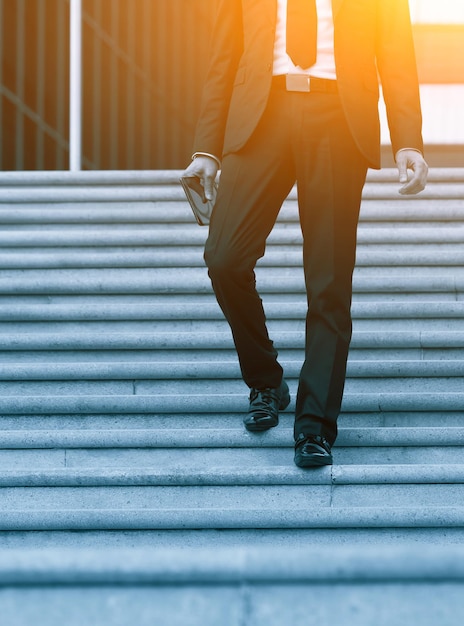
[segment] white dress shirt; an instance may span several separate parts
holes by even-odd
[[[294,65],[286,51],[286,32],[287,10],[287,0],[278,0],[277,27],[274,48],[273,75],[277,75],[291,73],[305,74],[320,78],[336,80],[336,72],[334,54],[334,27],[331,0],[316,0],[317,14],[318,18],[317,53],[317,59],[315,64],[310,68],[304,70],[299,67]]]

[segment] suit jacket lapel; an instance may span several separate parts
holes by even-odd
[[[266,5],[269,9],[269,13],[267,14],[270,20],[275,22],[277,15],[277,0],[271,0]],[[335,21],[335,19],[344,0],[332,0],[332,7],[333,17]]]
[[[332,0],[332,5],[333,17],[335,21],[335,19],[340,8],[343,3],[344,0]]]
[[[333,18],[335,19],[340,8],[344,1],[345,0],[332,0],[332,4]],[[277,15],[277,0],[272,0],[268,4],[270,11],[269,16],[275,18]]]

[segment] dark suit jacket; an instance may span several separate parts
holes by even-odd
[[[421,116],[417,75],[408,4],[408,0],[333,0],[335,58],[339,91],[346,117],[357,145],[372,167],[380,168],[380,130],[378,110],[378,78],[380,75],[387,111],[393,151],[406,147],[423,150],[421,131]],[[210,65],[203,94],[202,109],[195,138],[194,149],[219,156],[241,149],[252,134],[265,108],[270,90],[272,77],[273,50],[277,15],[277,0],[221,0],[213,33]]]

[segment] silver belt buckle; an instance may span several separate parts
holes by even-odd
[[[310,92],[310,76],[302,74],[286,74],[286,90],[296,92]]]

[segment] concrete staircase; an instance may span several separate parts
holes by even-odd
[[[364,195],[354,287],[354,333],[334,467],[305,471],[293,466],[292,403],[277,429],[257,436],[244,431],[241,418],[248,405],[229,331],[214,300],[201,256],[207,229],[196,226],[177,182],[179,172],[0,173],[0,622],[6,626],[181,625],[197,626],[358,625],[394,626],[413,619],[417,625],[458,625],[464,620],[464,211],[464,169],[432,170],[428,190],[414,199],[399,196],[395,171],[370,172]],[[289,195],[256,274],[271,328],[294,397],[304,341],[305,298],[295,194]]]

